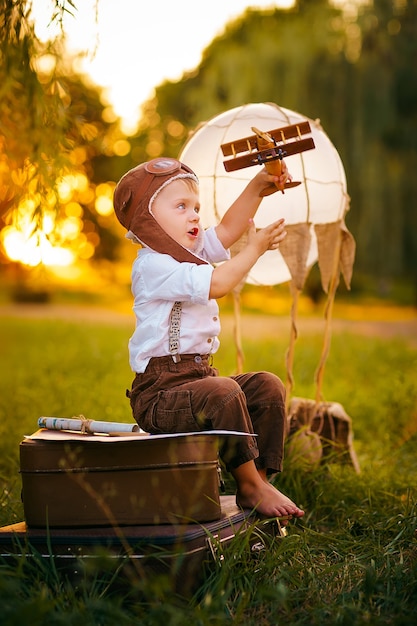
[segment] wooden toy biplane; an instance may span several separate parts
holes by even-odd
[[[264,132],[255,127],[251,127],[254,135],[221,145],[222,152],[224,157],[233,157],[223,162],[226,172],[234,171],[255,165],[264,165],[270,174],[280,175],[282,158],[316,148],[312,137],[303,138],[302,136],[312,132],[308,121]],[[282,185],[271,185],[261,195],[268,195],[275,192],[278,188],[283,194],[285,189],[297,186],[302,183],[290,181]],[[247,153],[241,156],[236,155],[243,152]]]

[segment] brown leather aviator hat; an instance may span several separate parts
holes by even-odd
[[[115,213],[119,221],[127,230],[132,232],[142,244],[159,253],[168,254],[178,261],[205,264],[205,261],[178,243],[165,232],[157,222],[151,212],[151,206],[154,199],[159,190],[175,180],[184,179],[192,179],[198,184],[198,178],[189,167],[177,160],[172,158],[160,157],[141,164],[127,172],[120,180],[115,189],[113,201]]]

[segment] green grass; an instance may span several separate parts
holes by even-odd
[[[49,564],[22,559],[14,566],[0,563],[0,591],[1,623],[5,625],[69,624],[98,625],[204,625],[231,624],[250,626],[279,625],[379,625],[410,626],[415,623],[417,600],[417,351],[398,340],[340,334],[333,337],[322,390],[326,400],[340,402],[353,420],[355,445],[362,471],[358,476],[348,467],[332,463],[304,473],[288,464],[276,484],[307,510],[305,518],[290,525],[288,537],[281,541],[264,538],[268,548],[253,557],[242,537],[237,537],[221,566],[214,569],[193,599],[186,601],[174,594],[170,577],[133,578],[127,589],[109,586],[110,571],[90,565],[75,586]],[[114,324],[2,318],[0,322],[1,365],[0,390],[0,523],[7,524],[23,519],[20,489],[18,450],[21,439],[35,430],[40,415],[70,416],[82,414],[91,419],[132,421],[125,393],[132,377],[127,361],[127,342],[131,328]],[[285,378],[284,359],[287,338],[244,339],[245,369],[268,369]],[[310,335],[297,342],[294,373],[296,383],[294,395],[314,399],[314,375],[321,349],[321,336]],[[233,340],[226,336],[214,363],[224,375],[232,372],[236,364]]]

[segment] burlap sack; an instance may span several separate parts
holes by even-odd
[[[359,464],[353,446],[353,438],[352,421],[340,404],[335,402],[321,402],[317,403],[313,400],[298,398],[293,398],[289,405],[287,420],[287,433],[288,437],[287,450],[287,461],[290,465],[293,461],[298,465],[302,465],[306,468],[313,468],[326,461],[336,461],[351,463],[356,472],[360,471]]]

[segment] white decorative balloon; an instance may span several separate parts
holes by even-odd
[[[283,216],[288,225],[307,224],[310,230],[311,238],[306,256],[306,266],[310,267],[317,261],[318,255],[314,225],[331,223],[343,219],[347,209],[348,200],[344,168],[338,153],[318,122],[272,103],[252,103],[226,111],[198,127],[181,151],[179,158],[196,172],[200,182],[201,216],[204,227],[217,224],[225,212],[256,172],[257,165],[227,173],[223,164],[224,159],[220,145],[253,135],[252,125],[265,132],[309,120],[316,148],[286,158],[286,163],[294,181],[302,181],[298,187],[286,190],[284,194],[278,192],[264,198],[255,218],[256,227],[263,227]],[[248,283],[258,285],[272,285],[282,283],[291,279],[290,271],[280,252],[276,250],[265,253],[253,267],[247,278]]]

